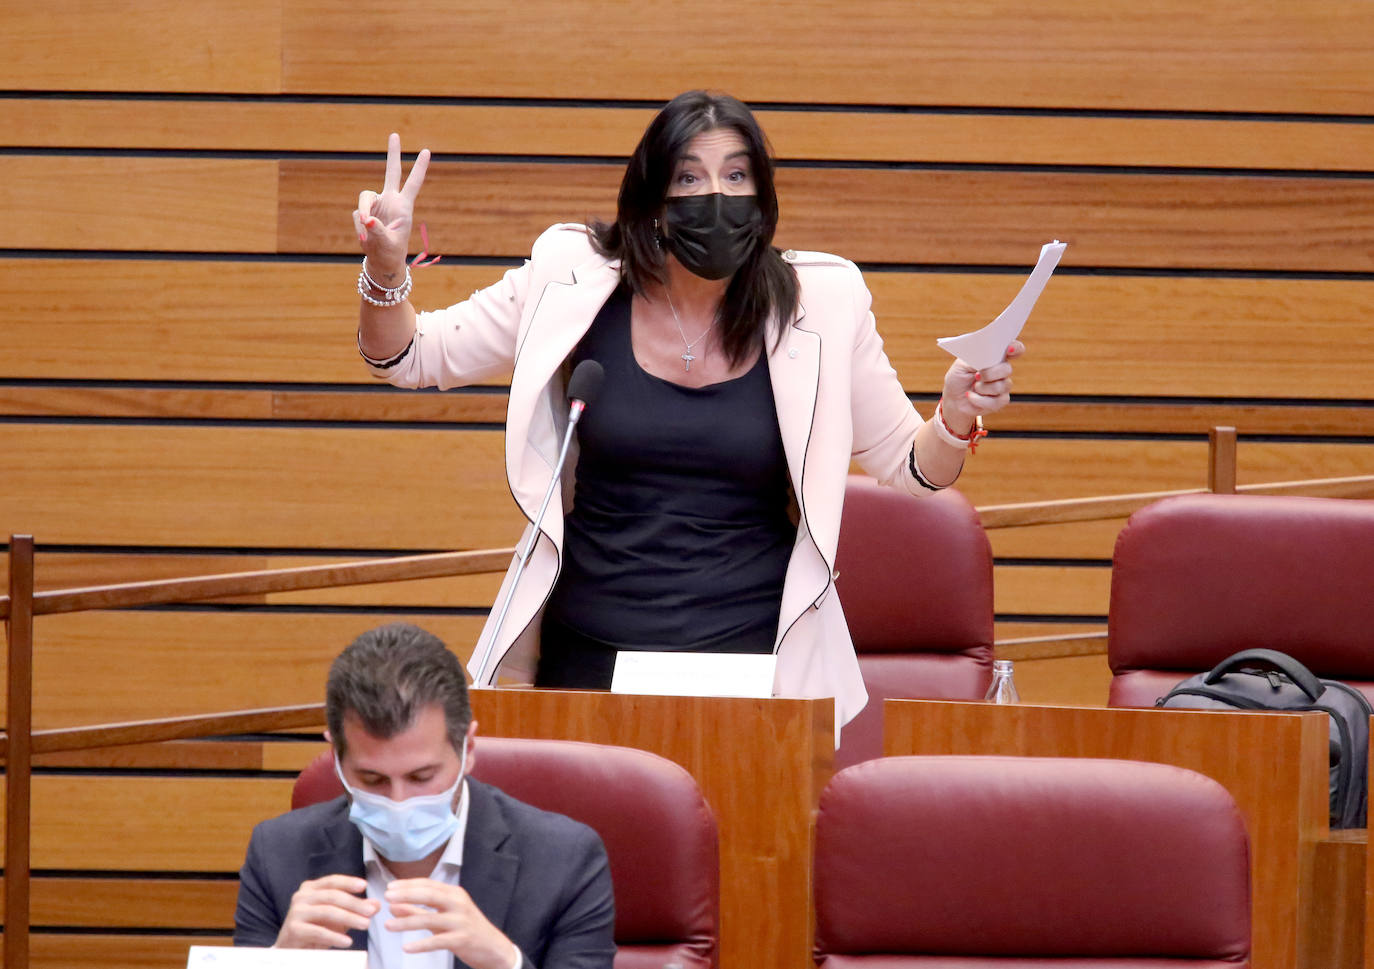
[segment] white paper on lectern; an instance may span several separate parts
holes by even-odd
[[[1005,359],[1007,348],[1019,335],[1044,287],[1060,260],[1066,244],[1056,240],[1043,246],[1035,267],[1017,295],[1004,311],[991,322],[979,330],[957,336],[936,339],[937,345],[979,370],[987,368]]]
[[[363,950],[322,950],[246,947],[210,946],[190,946],[187,969],[367,969],[367,952]]]
[[[772,695],[776,658],[774,654],[701,653],[692,652],[620,651],[617,656],[610,692],[642,695],[750,697],[768,697]]]

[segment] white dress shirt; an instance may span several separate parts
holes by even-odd
[[[371,841],[363,837],[363,857],[367,886],[366,898],[379,901],[379,911],[373,916],[368,932],[368,969],[453,969],[453,954],[447,950],[408,954],[402,947],[405,943],[429,938],[431,934],[427,929],[398,932],[386,930],[385,925],[392,917],[385,895],[386,887],[396,878],[387,868]],[[465,779],[457,812],[458,826],[428,878],[454,887],[459,885],[463,856],[463,843],[468,820],[469,798]],[[518,949],[510,969],[520,969],[523,959]]]

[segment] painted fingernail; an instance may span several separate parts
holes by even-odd
[[[981,380],[981,372],[975,372],[973,375],[973,380],[975,383]]]
[[[365,233],[359,233],[359,242],[366,242],[367,237]]]

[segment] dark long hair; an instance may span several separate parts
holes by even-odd
[[[732,365],[738,365],[756,348],[764,345],[770,323],[777,343],[798,304],[798,284],[795,272],[771,244],[779,217],[772,158],[766,138],[748,107],[730,95],[696,90],[681,94],[668,103],[651,122],[629,160],[619,193],[616,222],[596,222],[590,227],[594,245],[602,255],[621,261],[621,275],[636,294],[643,297],[652,282],[667,285],[666,254],[656,239],[655,220],[660,217],[676,165],[694,136],[720,127],[739,133],[747,146],[763,224],[755,248],[730,281],[716,317],[723,348]]]

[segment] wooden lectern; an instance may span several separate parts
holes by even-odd
[[[764,699],[634,696],[605,693],[518,689],[473,690],[470,698],[480,733],[490,736],[575,740],[650,750],[681,765],[695,777],[717,818],[721,853],[721,966],[757,969],[795,969],[812,964],[811,835],[814,812],[833,761],[833,701],[829,699]]]

